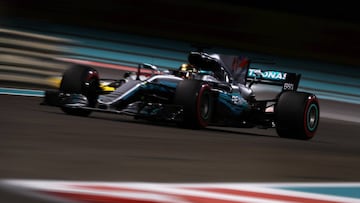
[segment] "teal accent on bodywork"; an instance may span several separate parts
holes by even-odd
[[[269,80],[282,81],[286,79],[286,75],[287,73],[279,71],[262,71],[259,69],[249,69],[248,72],[248,77],[253,78],[255,77]],[[261,71],[261,78],[260,76],[256,76],[256,71]]]
[[[199,70],[198,74],[203,75],[213,75],[215,74],[211,71],[205,70]]]
[[[172,88],[176,89],[174,88],[176,88],[178,84],[181,80],[175,81],[177,82],[165,80],[159,80],[158,84],[159,84]]]
[[[175,90],[178,84],[181,80],[172,79],[166,78],[157,78],[151,81],[142,81],[139,85],[135,86],[128,92],[126,94],[122,99],[123,100],[133,99],[133,97],[141,97],[143,93],[150,92],[148,93],[154,92],[162,94],[165,93],[169,93],[170,89]]]
[[[241,93],[234,93],[220,92],[218,97],[218,101],[220,104],[222,106],[230,110],[231,113],[235,116],[240,116],[244,110],[249,108],[247,101],[239,94]]]
[[[142,85],[141,86],[141,87],[143,90],[150,91],[168,92],[168,88],[166,87],[170,87],[170,86],[159,84],[161,83],[146,83]]]

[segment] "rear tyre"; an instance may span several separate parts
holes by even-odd
[[[210,86],[202,81],[196,80],[183,80],[178,84],[174,100],[174,103],[183,107],[183,122],[178,124],[183,127],[188,128],[196,129],[205,128],[210,122],[214,107],[213,97],[210,90]]]
[[[304,140],[308,140],[314,137],[316,131],[319,124],[319,119],[320,111],[318,99],[315,95],[303,92],[283,92],[280,96],[277,104],[275,110],[275,117],[276,131],[280,137],[298,139]]]
[[[85,96],[87,100],[88,107],[95,107],[98,97],[100,88],[99,85],[99,79],[98,72],[93,68],[81,65],[74,65],[65,71],[62,78],[59,90],[63,95],[76,95],[76,94]],[[90,115],[91,111],[79,108],[71,108],[66,106],[66,100],[61,103],[61,109],[66,113],[72,115],[82,116],[86,116]]]

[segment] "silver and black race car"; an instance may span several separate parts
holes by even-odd
[[[280,137],[308,140],[314,137],[319,123],[319,103],[317,98],[314,94],[297,91],[301,75],[296,73],[289,73],[280,71],[251,68],[251,60],[243,57],[197,52],[189,52],[188,62],[175,71],[158,71],[144,79],[139,77],[122,79],[113,91],[104,93],[100,85],[101,81],[97,69],[82,65],[75,65],[64,72],[61,81],[58,93],[59,105],[64,112],[71,115],[88,116],[94,111],[129,115],[137,118],[173,122],[182,127],[196,129],[204,128],[208,126],[227,126],[243,128],[275,128]],[[272,99],[259,99],[252,88],[258,84],[262,84],[279,87],[279,90]],[[139,72],[143,66],[139,66]]]

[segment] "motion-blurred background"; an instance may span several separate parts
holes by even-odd
[[[68,0],[44,1],[33,1],[8,0],[0,2],[1,20],[19,18],[44,22],[52,24],[65,24],[119,32],[123,32],[181,40],[193,43],[201,43],[213,46],[222,46],[244,50],[300,58],[306,58],[344,64],[360,65],[360,16],[356,6],[350,1],[333,2],[295,1],[265,1],[205,0],[184,0],[180,1],[158,0],[151,1],[135,0],[128,0],[114,1],[110,0],[94,1],[72,1]]]

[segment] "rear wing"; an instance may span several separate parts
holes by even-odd
[[[285,91],[295,91],[298,89],[299,81],[300,83],[301,74],[285,72],[281,71],[271,70],[266,70],[250,68],[249,67],[246,78],[246,82],[255,83],[259,83],[273,85],[282,86],[282,90]]]
[[[282,91],[296,91],[298,87],[301,75],[295,73],[291,73],[273,70],[265,70],[258,68],[253,68],[253,65],[250,69],[250,64],[258,64],[270,66],[271,65],[275,65],[275,63],[264,59],[258,58],[249,60],[247,57],[238,56],[234,55],[214,54],[210,54],[202,52],[190,52],[188,59],[189,63],[195,66],[200,67],[205,70],[209,70],[218,73],[217,79],[228,81],[225,79],[228,77],[230,82],[240,84],[244,84],[250,81],[250,86],[254,83],[264,83],[272,85],[277,85],[282,86]]]

